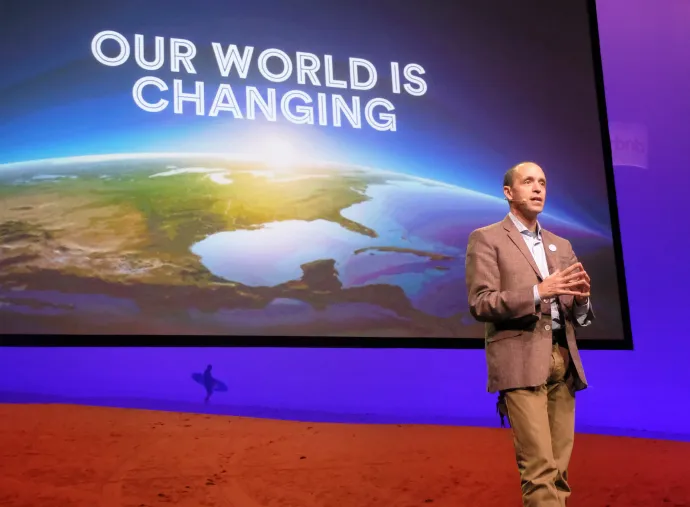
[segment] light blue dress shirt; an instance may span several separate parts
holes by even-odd
[[[548,265],[544,248],[544,243],[542,237],[542,230],[540,224],[537,222],[536,232],[532,232],[510,212],[509,216],[521,234],[526,244],[534,259],[543,279],[547,278],[549,275]],[[590,302],[588,297],[586,304],[580,305],[574,302],[574,316],[580,326],[585,326],[589,324],[586,318],[590,308]],[[562,318],[560,315],[556,298],[551,298],[552,329],[557,330],[563,328]],[[538,285],[534,285],[533,290],[534,295],[535,307],[539,308],[541,301],[537,286]]]

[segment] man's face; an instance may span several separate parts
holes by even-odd
[[[504,194],[520,212],[529,218],[533,218],[543,211],[546,197],[546,178],[544,172],[538,165],[530,163],[519,165],[514,174],[512,187],[504,187]]]

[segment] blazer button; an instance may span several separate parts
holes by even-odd
[[[547,331],[551,330],[551,326],[547,324],[546,326],[545,324],[545,330]]]

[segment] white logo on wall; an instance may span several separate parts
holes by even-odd
[[[647,129],[644,125],[635,123],[611,122],[609,127],[611,142],[613,166],[631,166],[648,169],[648,134]]]

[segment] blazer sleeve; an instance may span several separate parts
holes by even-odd
[[[472,232],[469,236],[465,263],[469,310],[473,317],[480,322],[497,322],[524,317],[536,314],[537,310],[532,286],[527,286],[523,289],[508,291],[500,290],[500,284],[501,276],[496,249],[487,238],[485,232],[480,229]]]

